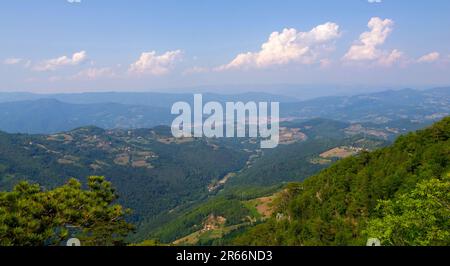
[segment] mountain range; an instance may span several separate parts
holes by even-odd
[[[53,134],[20,134],[0,133],[0,190],[8,190],[21,181],[28,181],[49,189],[62,185],[74,176],[84,182],[88,177],[94,175],[107,177],[117,189],[120,203],[132,209],[134,213],[128,218],[139,227],[137,233],[132,239],[143,240],[159,230],[171,220],[183,216],[184,212],[226,191],[242,190],[242,193],[258,194],[264,191],[273,191],[286,182],[302,180],[328,166],[338,159],[354,154],[361,150],[369,150],[386,145],[389,140],[361,132],[349,131],[353,124],[323,119],[315,119],[309,121],[283,124],[281,131],[281,146],[272,150],[260,150],[257,140],[252,138],[230,139],[187,138],[181,139],[173,139],[169,127],[161,126],[150,129],[103,129],[91,126]],[[180,236],[191,229],[182,227],[169,235]],[[399,133],[379,130],[393,137]],[[167,235],[166,239],[173,239]]]
[[[174,117],[170,112],[172,104],[178,101],[193,102],[193,94],[135,93],[129,93],[111,92],[111,93],[50,94],[12,93],[0,93],[0,130],[12,133],[37,133],[48,134],[71,130],[83,126],[90,125],[107,129],[122,128],[149,128],[160,125],[169,125]],[[407,89],[395,91],[388,91],[351,96],[337,96],[325,97],[304,101],[300,101],[291,97],[261,93],[249,93],[233,95],[223,95],[207,93],[203,94],[203,102],[216,101],[223,103],[230,101],[254,102],[269,101],[280,101],[281,120],[303,120],[317,118],[325,118],[349,122],[369,122],[377,124],[384,124],[399,120],[407,120],[418,123],[432,123],[450,114],[450,88],[437,88],[428,90],[417,90]]]
[[[257,95],[251,94],[222,96],[213,94],[206,96],[204,100],[229,101],[267,100],[276,99],[281,101],[282,121],[280,127],[280,145],[274,149],[261,151],[256,138],[225,138],[221,139],[195,138],[174,139],[168,126],[172,118],[169,112],[171,101],[177,100],[192,101],[192,95],[138,94],[99,94],[50,95],[46,98],[32,94],[0,94],[0,189],[6,192],[22,181],[39,184],[44,191],[60,186],[73,177],[80,179],[84,187],[89,176],[104,176],[116,187],[120,204],[134,211],[126,218],[137,227],[127,241],[136,242],[146,240],[152,243],[202,245],[270,243],[276,245],[362,244],[366,222],[375,217],[375,206],[379,200],[395,198],[398,193],[409,193],[419,181],[444,175],[448,169],[448,118],[425,130],[403,136],[409,132],[424,128],[450,113],[449,88],[422,91],[408,90],[379,92],[365,95],[330,97],[301,101],[265,94]],[[144,105],[145,97],[153,98],[155,105]],[[317,201],[327,203],[322,207]],[[342,235],[335,234],[341,229]],[[395,145],[388,147],[396,139]]]

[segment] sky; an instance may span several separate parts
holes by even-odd
[[[132,0],[4,0],[0,4],[0,91],[20,91],[60,93],[90,91],[180,91],[203,87],[209,88],[244,87],[276,89],[279,84],[334,88],[353,87],[365,88],[408,87],[419,88],[450,85],[450,0],[312,0],[308,1],[252,0],[239,1],[227,0]]]

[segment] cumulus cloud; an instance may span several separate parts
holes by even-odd
[[[395,50],[390,52],[381,50],[379,47],[384,44],[386,40],[392,32],[394,23],[391,19],[382,19],[378,17],[374,17],[369,20],[368,27],[371,30],[361,34],[359,40],[355,44],[351,46],[349,50],[345,55],[343,59],[346,61],[375,61],[382,65],[392,65],[402,58],[402,52]]]
[[[146,52],[142,53],[139,59],[129,67],[129,72],[135,74],[143,75],[146,74],[159,76],[160,75],[164,75],[170,72],[176,62],[182,57],[182,53],[179,49],[175,51],[169,51],[161,55],[157,55],[156,51]]]
[[[5,59],[3,63],[6,65],[15,65],[19,64],[24,60],[20,58],[8,58],[6,59]]]
[[[37,71],[53,71],[65,66],[71,66],[78,65],[85,61],[87,59],[87,55],[86,51],[82,51],[75,53],[70,57],[66,56],[62,56],[57,58],[47,60],[40,63],[34,68]]]
[[[377,47],[383,44],[392,31],[393,21],[388,19],[383,20],[377,17],[374,17],[369,21],[368,26],[370,30],[360,35],[359,42],[356,44],[352,45],[347,53],[344,57],[344,59],[357,61],[362,60],[372,60],[380,58],[380,51]]]
[[[329,22],[318,26],[307,32],[300,32],[293,28],[286,28],[281,32],[273,32],[266,43],[262,44],[260,52],[252,52],[242,53],[238,55],[228,64],[219,67],[215,70],[243,69],[258,68],[264,68],[276,65],[283,65],[295,62],[306,64],[311,64],[320,61],[320,55],[322,51],[327,49],[329,44],[340,36],[339,25]]]
[[[439,60],[440,56],[441,55],[437,52],[433,52],[428,54],[427,54],[419,58],[418,61],[420,63],[431,63],[436,61]]]
[[[392,53],[384,54],[379,58],[378,63],[383,66],[390,66],[398,62],[402,59],[404,58],[404,53],[396,49],[391,52]]]
[[[368,3],[372,3],[370,4],[377,3],[382,3],[382,0],[368,0]]]

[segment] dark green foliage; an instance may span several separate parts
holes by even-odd
[[[104,177],[93,176],[88,179],[88,190],[82,190],[81,183],[74,179],[69,180],[65,185],[48,191],[44,190],[37,185],[33,185],[26,182],[21,182],[10,192],[0,192],[0,246],[32,246],[57,245],[70,237],[69,229],[76,230],[76,235],[81,241],[83,245],[117,245],[123,243],[123,239],[134,227],[125,221],[125,216],[129,211],[117,204],[113,204],[117,197],[114,190]]]
[[[380,201],[376,211],[380,211],[374,218],[369,221],[367,229],[363,233],[368,237],[375,237],[379,239],[383,245],[392,245],[397,246],[401,245],[418,246],[450,246],[450,172],[443,180],[433,179],[421,181],[413,191],[409,193],[400,195],[391,200]]]
[[[328,168],[317,175],[307,179],[301,184],[291,185],[283,195],[277,215],[269,221],[250,230],[236,240],[236,244],[265,245],[364,245],[368,238],[361,233],[367,226],[368,220],[376,215],[379,200],[390,200],[401,194],[409,193],[415,188],[417,183],[431,178],[442,179],[449,170],[450,156],[450,118],[447,118],[427,129],[401,137],[390,147],[369,153],[365,152],[357,156],[345,159]]]
[[[315,119],[307,122],[291,122],[282,126],[306,129],[309,137],[307,141],[295,143],[288,145],[280,145],[277,149],[264,151],[261,157],[255,160],[247,167],[243,169],[227,182],[222,190],[218,192],[216,196],[207,198],[182,209],[178,208],[157,217],[150,223],[159,226],[154,229],[147,229],[156,237],[161,237],[162,242],[170,242],[198,230],[203,220],[207,218],[211,213],[222,213],[224,217],[228,219],[228,224],[232,225],[241,224],[244,216],[238,214],[239,219],[235,219],[230,209],[226,214],[223,208],[233,208],[246,211],[240,213],[245,214],[249,211],[242,208],[245,201],[272,195],[283,187],[286,182],[295,181],[300,181],[329,166],[311,163],[311,159],[317,157],[321,153],[338,146],[350,146],[359,147],[358,145],[364,144],[364,148],[375,148],[386,144],[381,140],[359,136],[344,138],[344,130],[349,124],[323,119]],[[230,243],[231,236],[225,235],[223,240],[208,240],[202,244]],[[258,220],[256,216],[251,214],[252,220]],[[228,145],[231,143],[223,143],[220,145]],[[229,235],[235,235],[234,231]]]
[[[314,119],[306,122],[288,122],[282,125],[291,128],[298,128],[307,135],[307,140],[287,145],[281,145],[277,148],[272,150],[265,150],[262,157],[255,161],[249,168],[245,169],[227,183],[227,186],[233,188],[248,187],[275,186],[288,182],[301,181],[310,176],[312,176],[330,165],[324,164],[317,164],[310,162],[322,153],[333,148],[341,146],[350,146],[372,150],[387,145],[386,141],[372,137],[368,137],[361,135],[357,135],[352,137],[346,136],[345,129],[350,124],[326,119]]]
[[[138,225],[145,221],[150,221],[149,217],[154,217],[178,206],[203,199],[209,195],[208,186],[213,180],[222,178],[230,172],[236,171],[244,167],[249,154],[239,149],[240,145],[221,145],[214,146],[206,140],[198,139],[181,143],[162,143],[161,139],[170,137],[170,130],[163,126],[154,130],[115,130],[109,131],[94,127],[86,127],[53,136],[8,134],[0,133],[0,191],[10,190],[22,180],[40,184],[47,189],[63,185],[72,177],[79,177],[83,185],[87,185],[87,177],[93,175],[107,176],[116,185],[120,204],[134,210],[128,220]],[[118,164],[116,160],[123,153],[130,159],[127,164]],[[148,167],[134,167],[131,162],[145,159]],[[137,159],[142,152],[156,155],[153,157]],[[138,226],[140,238],[145,239],[149,229],[142,232]],[[151,223],[147,228],[155,228]]]
[[[158,127],[154,129],[124,130],[105,130],[94,127],[86,127],[52,136],[0,134],[0,190],[8,190],[22,180],[38,183],[47,190],[64,184],[71,176],[86,177],[92,175],[108,176],[118,189],[119,203],[133,210],[133,214],[129,217],[129,221],[137,225],[137,233],[127,238],[137,242],[154,237],[159,238],[164,242],[169,242],[195,231],[209,214],[223,215],[227,220],[227,225],[241,224],[248,214],[253,214],[245,206],[244,201],[272,194],[286,182],[299,181],[324,169],[328,165],[313,163],[311,159],[317,158],[319,154],[332,148],[344,145],[357,147],[362,143],[367,144],[364,148],[373,148],[385,145],[383,141],[366,138],[362,136],[346,137],[345,129],[349,124],[322,119],[285,125],[289,127],[300,127],[308,136],[308,140],[288,145],[280,145],[277,149],[264,151],[246,167],[249,157],[257,153],[258,146],[247,139],[200,139],[175,141],[166,139],[171,138],[170,127]],[[213,191],[208,191],[208,186],[215,183],[231,172],[237,173],[225,185]],[[131,162],[142,160],[138,158],[142,152],[150,152],[156,156],[144,160],[148,167],[134,167]],[[120,154],[125,154],[130,162],[118,164],[117,159]],[[82,185],[87,186],[87,181],[82,179]]]
[[[221,216],[227,219],[226,226],[241,224],[248,221],[249,216],[254,219],[254,213],[245,206],[244,202],[256,198],[270,195],[276,192],[280,187],[279,185],[270,187],[247,186],[235,187],[228,187],[218,193],[201,201],[186,205],[181,206],[168,212],[155,217],[152,221],[143,223],[143,231],[150,232],[151,237],[160,238],[163,243],[170,243],[179,238],[201,229],[202,223],[208,216],[212,214],[217,216]],[[228,243],[231,238],[226,234],[223,241],[207,241],[206,245],[216,243]],[[154,224],[153,228],[148,229],[147,224]],[[235,234],[234,229],[230,235]],[[241,227],[237,231],[242,232]]]
[[[244,171],[231,180],[227,185],[232,187],[249,186],[270,186],[277,185],[283,182],[300,181],[326,167],[326,165],[312,164],[309,160],[321,153],[336,146],[340,142],[326,139],[328,140],[312,140],[300,143],[295,143],[291,145],[281,146],[273,150],[267,150],[262,158],[255,161],[250,168]]]
[[[154,237],[158,238],[163,242],[170,242],[194,232],[202,229],[202,223],[205,218],[212,214],[216,216],[221,216],[227,218],[225,226],[239,224],[244,222],[247,216],[251,215],[249,210],[239,200],[222,197],[218,197],[194,209],[184,213],[177,219],[162,227],[154,233]]]

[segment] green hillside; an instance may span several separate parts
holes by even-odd
[[[132,130],[105,130],[94,127],[84,127],[72,131],[50,135],[33,135],[0,133],[0,191],[9,191],[21,181],[28,181],[49,190],[63,185],[72,177],[77,177],[86,186],[88,177],[93,175],[106,176],[117,188],[119,203],[133,210],[129,220],[135,224],[181,205],[202,199],[209,194],[208,185],[229,173],[243,168],[251,153],[242,150],[240,145],[228,145],[202,139],[184,139],[176,140],[170,135],[170,129],[163,128]]]
[[[267,207],[263,204],[267,197],[272,195],[285,186],[287,182],[300,182],[326,168],[341,158],[338,156],[348,156],[366,149],[372,150],[387,145],[386,141],[374,138],[360,136],[349,136],[344,133],[349,124],[323,119],[315,119],[310,121],[298,122],[292,122],[282,125],[292,129],[299,129],[306,134],[307,139],[286,145],[281,145],[277,148],[272,150],[265,150],[258,156],[249,161],[246,167],[234,174],[225,184],[204,200],[182,208],[176,208],[168,212],[163,213],[148,224],[161,226],[146,229],[150,236],[164,243],[178,243],[180,239],[196,235],[195,240],[191,238],[188,244],[217,245],[225,243],[235,234],[269,217],[260,211]],[[217,233],[213,234],[209,231],[200,232],[211,215],[227,219],[222,227],[211,231]],[[338,148],[348,153],[325,156],[326,152]]]
[[[285,201],[286,192],[278,193],[289,182],[300,182],[328,167],[333,166],[324,172],[345,171],[341,164],[333,165],[344,158],[343,164],[351,164],[357,170],[363,167],[358,163],[361,158],[372,157],[365,151],[387,146],[389,140],[402,131],[398,127],[386,128],[345,123],[324,119],[315,119],[307,121],[294,121],[281,124],[280,145],[274,150],[260,150],[257,139],[174,139],[168,127],[158,127],[151,129],[123,130],[106,130],[95,127],[84,127],[72,131],[49,135],[8,134],[0,132],[0,191],[9,191],[22,180],[39,185],[44,191],[63,185],[72,177],[78,177],[85,188],[89,176],[105,176],[117,187],[118,203],[133,210],[126,220],[136,226],[136,233],[128,236],[127,241],[138,242],[147,239],[155,239],[162,243],[214,245],[233,243],[235,237],[250,228],[267,221],[271,216],[280,213],[289,218],[289,208],[276,203]],[[376,205],[379,198],[390,199],[372,194],[370,209]],[[383,186],[390,192],[400,190],[385,182]],[[377,165],[374,174],[379,175],[378,171],[385,168]],[[417,180],[411,180],[407,190],[415,184]],[[352,159],[345,158],[356,154],[362,154]],[[361,185],[362,189],[371,189],[370,186]],[[393,163],[387,171],[398,166]],[[290,185],[293,189],[294,193],[297,185]],[[245,237],[239,237],[239,241],[244,241]],[[431,153],[432,158],[438,157]],[[357,209],[358,205],[351,207]]]
[[[450,245],[450,224],[448,218],[450,214],[450,182],[448,174],[450,170],[450,118],[448,117],[429,128],[400,137],[392,146],[369,153],[365,152],[343,160],[301,183],[291,184],[277,199],[276,210],[271,219],[264,223],[256,226],[236,238],[233,243],[241,245],[364,245],[369,237],[381,238],[383,245]]]

